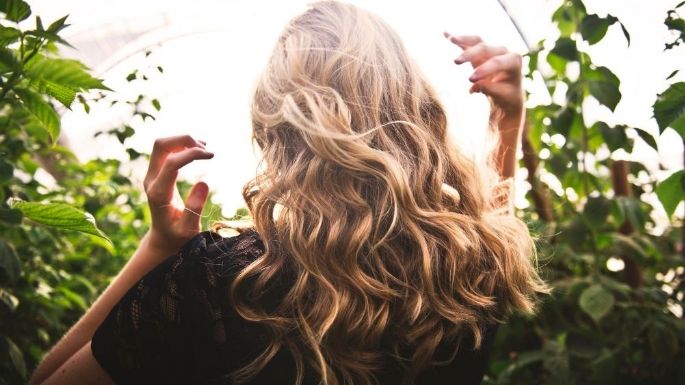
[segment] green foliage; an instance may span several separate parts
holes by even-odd
[[[45,26],[37,16],[34,29],[24,29],[16,23],[30,17],[30,7],[22,0],[0,0],[0,129],[0,384],[23,384],[42,356],[82,314],[120,269],[133,252],[149,226],[149,215],[139,187],[121,173],[121,160],[98,159],[82,163],[60,141],[60,118],[55,106],[60,105],[70,108],[76,100],[88,111],[90,102],[107,102],[91,91],[108,89],[100,80],[93,77],[82,63],[59,57],[56,44],[68,44],[58,34],[68,26],[65,16]],[[126,123],[102,134],[115,136],[133,159],[144,155],[125,147],[125,141],[136,132]],[[154,118],[148,111],[149,99],[142,96],[133,101],[114,101],[128,104],[132,116],[145,114]],[[158,102],[151,105],[158,109]]]
[[[685,273],[683,256],[679,255],[682,244],[682,228],[677,219],[664,229],[657,230],[652,214],[656,208],[643,199],[654,191],[670,216],[685,194],[683,171],[679,170],[660,183],[641,163],[617,160],[617,151],[632,152],[634,136],[658,152],[656,138],[644,129],[599,121],[592,122],[584,110],[584,101],[591,97],[613,112],[621,101],[620,80],[609,68],[595,65],[590,55],[581,49],[585,44],[598,45],[611,28],[619,28],[630,43],[630,36],[617,17],[588,14],[581,0],[564,0],[552,18],[560,30],[556,42],[543,42],[529,54],[528,78],[539,70],[550,93],[560,88],[567,90],[564,102],[535,106],[528,111],[528,140],[536,153],[547,153],[536,169],[528,168],[538,181],[531,194],[531,209],[521,213],[539,236],[539,254],[545,277],[554,289],[553,295],[543,299],[539,313],[533,317],[515,317],[500,329],[491,366],[485,384],[664,384],[685,383],[685,321],[677,313],[684,308]],[[675,83],[659,95],[653,109],[661,133],[669,127],[683,135],[685,91],[682,83]],[[668,13],[667,25],[679,31],[682,20],[675,10]],[[533,192],[548,203],[552,213],[546,214],[539,202],[532,199]],[[549,72],[538,68],[538,63],[549,63]]]
[[[44,225],[56,227],[62,229],[78,231],[100,237],[111,243],[111,242],[96,225],[94,217],[90,214],[82,211],[70,205],[62,203],[52,203],[26,202],[16,199],[12,199],[8,202],[10,207],[20,210],[24,217],[33,221]]]

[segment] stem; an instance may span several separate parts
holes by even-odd
[[[628,197],[632,197],[632,191],[629,183],[627,179],[628,169],[626,161],[620,160],[616,160],[611,162],[611,174],[612,186],[616,196]],[[624,272],[626,281],[631,287],[640,287],[643,283],[643,278],[642,269],[635,259],[627,256],[621,256],[625,266]],[[625,235],[628,235],[636,231],[630,221],[626,219],[619,229],[619,232]]]
[[[539,163],[539,158],[537,153],[533,147],[529,137],[530,133],[530,125],[527,116],[524,120],[524,127],[522,137],[522,142],[523,162],[528,172],[527,179],[531,187],[530,194],[539,218],[546,223],[554,222],[554,216],[545,185],[538,180],[537,175],[537,171]]]

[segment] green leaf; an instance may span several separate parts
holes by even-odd
[[[679,202],[682,201],[685,196],[685,170],[680,170],[675,172],[656,186],[656,193],[666,212],[669,218],[672,216]]]
[[[154,108],[158,111],[160,111],[161,107],[159,100],[155,99],[154,98],[151,102]]]
[[[9,163],[2,159],[0,159],[0,183],[6,182],[7,181],[11,178],[13,177],[14,171],[14,167]]]
[[[71,44],[62,38],[56,33],[51,32],[49,31],[34,30],[30,31],[26,31],[24,35],[33,36],[46,40],[50,42],[55,42],[69,47],[74,48]]]
[[[600,103],[606,106],[613,112],[621,99],[621,94],[619,89],[620,81],[616,75],[612,71],[605,67],[599,67],[585,72],[587,80],[588,89],[591,95]]]
[[[12,245],[0,239],[0,278],[14,284],[21,274],[21,263]]]
[[[665,79],[668,80],[669,80],[675,76],[679,71],[680,70],[675,70]]]
[[[46,58],[42,56],[37,56],[27,64],[26,76],[35,83],[37,88],[55,98],[69,109],[75,97],[77,92],[96,89],[111,90],[103,85],[101,80],[95,78],[88,73],[88,69],[81,63],[75,60]]]
[[[549,53],[556,55],[569,61],[573,61],[578,60],[578,56],[579,54],[577,49],[576,44],[572,39],[568,38],[559,38],[554,47]]]
[[[24,20],[29,17],[31,13],[31,9],[28,3],[21,0],[0,0],[0,12],[5,13],[7,19],[11,21],[18,22]]]
[[[48,103],[39,95],[31,91],[24,89],[14,89],[15,92],[20,98],[26,108],[36,119],[40,123],[42,127],[49,135],[52,141],[55,142],[59,136],[60,132],[60,121],[59,117],[52,106]]]
[[[0,288],[0,302],[2,302],[9,311],[12,312],[17,308],[19,304],[19,300],[13,295],[11,293],[4,289]]]
[[[629,47],[631,43],[631,39],[629,31],[628,31],[623,23],[619,21],[619,24],[621,28],[623,34],[626,39],[628,45]]]
[[[668,327],[658,322],[653,322],[647,333],[650,348],[655,358],[662,362],[666,362],[670,360],[678,353],[679,347],[679,340],[677,335]]]
[[[609,313],[614,304],[615,300],[613,294],[598,284],[594,284],[583,291],[579,298],[579,307],[596,322],[598,322]]]
[[[6,46],[13,43],[18,40],[21,35],[21,32],[15,28],[2,26],[0,24],[0,46]]]
[[[0,47],[0,72],[14,72],[22,69],[22,65],[13,50],[2,47]]]
[[[634,258],[636,260],[645,263],[650,259],[650,255],[641,244],[634,239],[635,234],[628,236],[620,233],[620,232],[611,233],[612,243],[612,249],[616,255]]]
[[[608,199],[602,196],[597,197],[590,197],[587,201],[584,207],[583,211],[583,215],[586,220],[591,227],[596,228],[600,226],[605,223],[611,209],[610,202]]]
[[[583,39],[586,40],[591,45],[595,44],[601,40],[605,35],[612,20],[608,17],[606,18],[602,18],[595,14],[591,14],[584,17],[581,23],[580,30]]]
[[[67,204],[61,203],[47,203],[29,202],[15,199],[10,202],[11,207],[21,210],[25,217],[35,222],[45,225],[68,230],[72,230],[97,236],[111,242],[103,232],[97,228],[95,221],[92,215]]]
[[[682,137],[685,137],[685,81],[672,84],[666,91],[658,95],[657,99],[653,106],[653,112],[661,133],[668,127],[675,129]]]
[[[628,138],[625,131],[624,126],[609,127],[605,122],[597,122],[592,126],[591,130],[598,130],[601,134],[610,151],[615,151],[620,148],[624,148],[628,142]]]
[[[633,129],[635,130],[641,139],[656,151],[658,151],[658,146],[656,140],[653,135],[644,130],[640,129],[641,128],[634,127]]]
[[[48,32],[57,33],[69,26],[69,24],[65,24],[66,20],[69,16],[67,15],[50,24],[50,25],[47,29]]]
[[[20,210],[14,209],[0,208],[0,220],[5,222],[11,225],[16,225],[21,223],[23,216]]]
[[[3,360],[8,359],[8,362],[11,362],[14,367],[16,371],[22,379],[25,379],[27,374],[25,362],[24,357],[21,351],[13,341],[9,338],[0,335],[0,356]]]

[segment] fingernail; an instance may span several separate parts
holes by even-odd
[[[456,59],[453,61],[457,64],[462,64],[466,61],[464,57],[462,56],[461,56]]]
[[[448,38],[449,39],[451,35],[447,32],[445,30],[443,33],[444,37]]]
[[[481,78],[476,74],[472,74],[468,79],[469,81],[474,82],[478,81]]]

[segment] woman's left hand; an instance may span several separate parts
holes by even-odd
[[[205,143],[194,139],[188,135],[179,136],[156,139],[150,158],[150,163],[144,182],[144,186],[152,216],[152,223],[148,237],[148,243],[164,258],[174,253],[185,243],[200,231],[200,216],[208,196],[208,186],[203,182],[196,183],[192,188],[184,204],[178,197],[180,196],[176,187],[176,181],[179,169],[195,160],[214,158],[214,154],[205,149]]]
[[[524,95],[522,87],[522,59],[520,54],[510,52],[504,47],[493,46],[485,44],[479,36],[453,36],[445,31],[444,36],[454,44],[463,49],[463,53],[455,59],[455,64],[471,63],[474,69],[473,74],[468,78],[473,84],[469,92],[480,92],[486,95],[490,100],[493,113],[499,118],[507,120],[520,120],[524,111]]]

